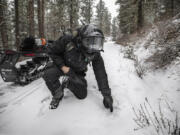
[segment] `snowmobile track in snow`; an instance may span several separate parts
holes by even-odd
[[[2,113],[1,109],[3,109],[8,106],[11,105],[15,105],[19,103],[24,99],[38,90],[39,86],[43,85],[41,84],[43,83],[40,83],[34,87],[32,88],[34,89],[29,90],[29,89],[24,92],[21,93],[15,97],[10,100],[5,102],[6,103],[1,103],[0,106],[0,113]],[[23,89],[22,87],[21,89]]]

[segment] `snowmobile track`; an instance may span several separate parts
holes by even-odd
[[[40,88],[38,87],[42,85],[42,83],[40,83],[34,87],[32,88],[34,89],[30,90],[29,89],[24,92],[23,92],[12,99],[4,103],[1,103],[0,106],[0,111],[3,107],[4,108],[10,105],[15,105],[19,103],[27,97],[29,96],[38,90],[40,90],[37,88]]]

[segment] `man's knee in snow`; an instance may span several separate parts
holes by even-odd
[[[83,91],[85,92],[74,95],[80,100],[82,100],[86,98],[87,96],[87,91]]]
[[[80,100],[84,100],[87,96],[88,95],[85,95],[81,96],[75,96]]]

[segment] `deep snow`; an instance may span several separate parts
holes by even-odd
[[[180,97],[180,68],[179,64],[170,67],[165,71],[160,71],[148,74],[142,79],[138,78],[137,74],[136,74],[133,61],[123,57],[123,53],[124,47],[117,45],[109,39],[105,44],[105,51],[102,55],[104,59],[111,89],[114,100],[114,112],[112,113],[105,109],[102,103],[102,97],[98,89],[91,66],[88,66],[89,70],[86,77],[88,81],[88,97],[84,100],[79,100],[74,97],[70,91],[65,90],[65,96],[59,106],[56,110],[49,110],[48,108],[51,96],[43,80],[39,79],[24,87],[15,85],[11,83],[4,83],[0,78],[0,135],[110,135],[139,135],[144,134],[146,130],[133,131],[136,126],[133,120],[134,116],[132,109],[133,105],[135,107],[144,102],[146,96],[155,107],[158,99],[163,96],[168,98],[176,109],[180,108],[178,101]],[[144,52],[142,47],[136,52],[143,60],[141,53],[143,52],[144,57],[149,54]]]

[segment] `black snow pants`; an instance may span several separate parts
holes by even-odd
[[[64,74],[64,73],[57,68],[58,67],[54,65],[52,66],[47,69],[46,70],[44,74],[43,79],[44,79],[47,86],[51,92],[53,96],[54,91],[58,89],[61,85],[60,81],[59,80],[60,77],[65,75]],[[87,81],[85,79],[85,75],[81,75],[76,73],[76,77],[81,80],[81,83],[76,82],[78,81],[73,81],[73,79],[69,79],[69,81],[67,87],[78,99],[82,99],[86,98],[87,94]]]

